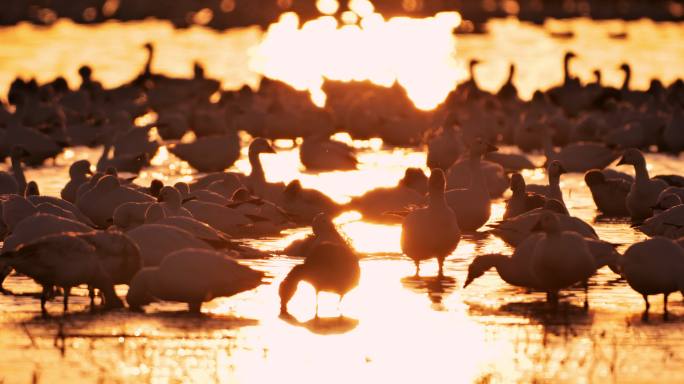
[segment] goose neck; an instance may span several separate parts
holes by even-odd
[[[265,178],[263,167],[259,156],[260,152],[254,151],[250,151],[248,155],[249,161],[252,168],[251,172],[250,177],[259,179],[263,181]]]

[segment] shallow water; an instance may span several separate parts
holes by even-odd
[[[447,279],[440,283],[431,278],[413,279],[413,263],[399,255],[399,227],[359,222],[358,215],[348,213],[335,220],[357,249],[363,253],[361,284],[342,302],[340,319],[335,296],[321,294],[320,320],[313,320],[314,300],[312,288],[303,283],[289,307],[294,318],[280,319],[277,287],[285,273],[299,260],[283,257],[245,262],[275,276],[273,283],[228,299],[217,299],[204,306],[205,315],[196,319],[183,314],[184,305],[160,304],[149,307],[145,316],[123,310],[99,315],[88,314],[84,290],[76,290],[71,314],[61,318],[60,299],[48,305],[54,320],[40,320],[36,286],[25,278],[11,276],[6,286],[21,296],[0,296],[0,350],[0,383],[44,382],[220,382],[224,383],[301,382],[423,382],[446,379],[450,382],[682,382],[684,378],[684,309],[678,294],[671,302],[671,322],[661,321],[661,298],[652,298],[652,323],[641,323],[642,299],[606,268],[591,280],[589,313],[582,312],[583,294],[580,289],[566,290],[558,314],[546,311],[543,294],[531,293],[504,284],[492,270],[464,290],[462,286],[469,262],[476,254],[511,251],[504,243],[486,234],[465,237],[445,264]],[[252,29],[219,34],[198,29],[176,32],[156,21],[133,25],[108,24],[94,29],[62,23],[48,31],[26,26],[0,30],[3,48],[0,60],[0,86],[6,87],[15,74],[39,74],[42,81],[63,73],[73,82],[77,66],[84,62],[93,62],[96,76],[111,86],[126,80],[140,69],[145,55],[137,47],[151,36],[160,43],[158,69],[174,74],[188,74],[193,58],[205,58],[209,75],[221,75],[228,87],[257,79],[245,66],[247,48],[257,41],[261,33]],[[610,29],[602,23],[577,33],[577,41],[542,39],[543,31],[508,21],[493,25],[493,35],[458,38],[459,54],[497,57],[482,67],[483,82],[486,87],[500,83],[508,57],[528,63],[520,69],[520,89],[549,86],[560,75],[558,62],[565,46],[589,47],[594,36]],[[301,172],[296,149],[279,142],[278,155],[262,155],[268,180],[285,182],[299,177],[305,186],[318,188],[341,202],[376,186],[394,185],[407,166],[423,166],[425,155],[422,151],[383,148],[379,141],[354,142],[361,150],[359,171],[310,174]],[[606,56],[578,61],[578,71],[583,75],[600,63],[611,83],[620,82],[612,66],[626,59],[636,64],[635,85],[643,86],[651,75],[667,81],[682,74],[684,55],[674,43],[683,26],[639,22],[626,24],[631,38],[604,49]],[[98,159],[98,150],[75,148],[58,157],[55,164],[27,171],[27,179],[38,181],[44,194],[57,194],[66,179],[66,167],[76,158]],[[593,203],[580,174],[562,176],[565,198],[572,214],[591,222],[596,216]],[[139,179],[144,185],[154,176],[168,182],[191,177],[193,171],[163,150]],[[622,222],[598,222],[594,224],[602,239],[626,246],[645,237]],[[647,155],[653,174],[680,172],[682,158]],[[262,249],[278,249],[307,232],[306,228],[289,231],[285,237],[250,241]],[[509,42],[527,39],[537,42],[521,58]],[[436,262],[423,262],[422,275],[435,276]],[[544,182],[543,172],[525,172],[526,180]],[[492,221],[501,217],[503,202],[494,201]],[[663,52],[663,61],[642,59],[655,49]],[[561,28],[588,25],[588,21],[570,21]],[[243,156],[235,168],[245,171],[250,167]],[[603,41],[598,41],[588,52],[597,52]],[[656,49],[641,38],[660,42]],[[101,43],[101,38],[116,39],[111,45]]]

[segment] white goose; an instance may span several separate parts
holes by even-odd
[[[193,143],[179,143],[169,147],[169,151],[181,159],[189,163],[192,167],[201,172],[220,172],[229,167],[239,158],[240,151],[239,140],[235,133],[218,136],[208,136],[197,138]]]
[[[114,210],[120,205],[127,202],[145,202],[149,203],[154,202],[154,198],[150,196],[130,188],[121,185],[116,177],[110,175],[106,175],[100,179],[92,189],[84,193],[77,201],[77,206],[81,212],[90,218],[95,225],[105,228],[111,224],[113,216]]]
[[[629,211],[626,205],[626,199],[631,187],[631,182],[617,178],[607,178],[604,172],[597,170],[591,170],[585,174],[585,182],[590,190],[597,209],[605,215],[623,217],[629,216]]]
[[[658,197],[663,190],[668,187],[667,182],[656,179],[651,179],[648,172],[645,159],[642,153],[637,149],[632,148],[625,151],[618,165],[628,164],[634,166],[635,172],[635,179],[626,198],[627,209],[629,210],[632,221],[639,222],[651,217],[653,213],[652,207],[656,205]]]
[[[13,250],[20,245],[28,243],[41,237],[53,234],[70,232],[79,233],[90,232],[94,229],[80,222],[49,214],[38,213],[27,217],[17,223],[11,235],[5,238],[2,250],[7,251]]]
[[[87,160],[78,160],[71,164],[69,171],[70,180],[64,187],[61,192],[61,198],[75,204],[77,197],[77,192],[80,186],[87,183],[92,175],[91,166],[90,162]]]
[[[191,248],[211,250],[214,249],[210,245],[194,236],[192,233],[174,226],[159,224],[143,224],[126,232],[126,235],[132,239],[139,247],[144,266],[158,266],[164,258],[164,257],[173,252],[182,249]]]
[[[357,168],[356,152],[354,148],[342,142],[331,140],[329,136],[329,132],[318,132],[310,136],[305,137],[300,147],[299,155],[301,163],[307,170],[320,171],[347,170],[352,170]]]
[[[657,237],[634,244],[627,249],[620,261],[620,271],[632,288],[643,296],[645,303],[645,309],[642,319],[648,320],[650,305],[648,295],[664,294],[664,319],[668,319],[667,303],[669,294],[676,291],[684,292],[684,250],[675,241]]]
[[[241,292],[253,289],[262,284],[263,273],[242,265],[221,253],[215,251],[202,249],[183,249],[170,254],[156,268],[144,268],[133,278],[126,299],[131,309],[136,310],[141,310],[143,306],[155,301],[174,301],[187,303],[189,311],[193,313],[200,313],[203,302],[210,301],[217,297],[229,297]]]
[[[528,184],[526,186],[526,191],[536,193],[545,197],[557,200],[564,203],[562,191],[560,187],[560,176],[566,172],[564,165],[559,161],[555,160],[550,163],[547,169],[548,185]]]
[[[443,276],[443,265],[445,258],[455,250],[460,240],[461,234],[455,213],[448,205],[445,196],[445,189],[446,183],[444,174],[441,169],[433,169],[429,179],[429,201],[427,207],[414,210],[405,217],[402,224],[401,245],[403,253],[413,260],[416,266],[416,276],[420,272],[420,261],[436,257],[439,265],[439,276]]]

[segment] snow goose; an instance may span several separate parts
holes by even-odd
[[[8,231],[13,232],[17,224],[27,217],[40,213],[49,214],[69,219],[74,221],[78,221],[77,217],[71,212],[49,203],[42,203],[38,205],[34,205],[32,202],[25,198],[17,195],[12,195],[2,202],[2,220],[7,227]]]
[[[229,244],[230,240],[230,236],[213,228],[207,224],[190,217],[178,216],[168,217],[160,203],[149,204],[145,214],[145,224],[157,224],[170,226],[179,228],[192,234],[199,239],[211,245],[215,248],[226,248]]]
[[[161,205],[165,212],[166,216],[181,216],[192,217],[190,211],[182,206],[183,202],[182,196],[180,192],[174,187],[168,186],[164,186],[159,192],[157,200]]]
[[[324,242],[329,242],[349,246],[347,241],[344,236],[340,234],[329,215],[320,212],[313,220],[311,225],[312,233],[302,239],[295,240],[279,253],[282,254],[292,256],[304,256],[317,244]]]
[[[21,163],[23,158],[29,155],[27,151],[22,146],[13,146],[10,153],[12,173],[4,172],[0,172],[0,194],[24,194],[27,184],[22,165]]]
[[[109,168],[113,168],[120,172],[128,172],[138,174],[142,168],[148,165],[150,158],[146,153],[134,154],[127,154],[115,156],[110,158],[109,155],[112,147],[110,143],[105,143],[103,147],[103,151],[96,165],[97,172],[103,172]]]
[[[564,166],[561,162],[556,160],[550,163],[547,168],[548,185],[526,184],[526,191],[536,193],[545,197],[557,200],[564,203],[562,191],[560,187],[560,176],[566,172]]]
[[[158,224],[143,224],[126,232],[126,235],[132,239],[139,247],[144,266],[158,266],[167,255],[177,250],[189,248],[204,249],[210,250],[213,249],[210,245],[194,236],[192,233],[174,226]]]
[[[662,212],[647,219],[636,228],[645,234],[651,236],[662,236],[674,239],[684,236],[684,206],[679,196],[672,194],[662,194],[659,198],[657,205],[652,208],[660,210],[664,209]]]
[[[77,206],[81,212],[91,219],[94,224],[100,227],[106,228],[110,224],[113,217],[114,210],[120,205],[127,202],[154,202],[154,198],[150,196],[127,187],[121,185],[116,177],[110,175],[106,175],[100,179],[92,189],[84,193],[77,201]]]
[[[189,211],[194,218],[209,225],[213,228],[233,236],[243,236],[250,233],[252,225],[254,221],[237,210],[229,207],[201,201],[193,200],[185,203],[183,207]]]
[[[341,206],[336,203],[329,197],[320,191],[313,189],[303,188],[300,181],[296,179],[287,185],[285,189],[282,193],[281,198],[274,201],[281,206],[296,223],[307,224],[311,222],[316,215],[322,212],[334,216],[341,211]]]
[[[296,292],[299,282],[304,281],[312,284],[316,292],[316,303],[315,316],[318,317],[318,293],[322,291],[338,294],[340,303],[349,291],[358,285],[361,272],[357,255],[349,247],[330,242],[322,242],[311,248],[302,264],[293,267],[280,285],[279,290],[281,314],[287,313],[287,305]]]
[[[459,129],[451,123],[450,119],[455,117],[449,116],[443,126],[434,133],[427,143],[427,165],[430,169],[435,168],[439,168],[446,171],[456,162],[465,151],[465,146],[463,142],[461,133]]]
[[[497,96],[501,99],[506,101],[513,100],[517,99],[518,95],[517,89],[513,83],[513,81],[515,74],[515,64],[511,63],[509,66],[509,72],[508,77],[506,81],[502,87],[498,90]]]
[[[627,209],[629,210],[632,221],[639,222],[651,217],[653,213],[652,207],[656,205],[659,194],[668,187],[667,183],[661,180],[650,178],[648,172],[645,159],[643,155],[638,149],[631,148],[626,150],[617,165],[632,165],[635,170],[635,179],[626,198]]]
[[[219,172],[229,167],[239,158],[240,150],[239,139],[235,133],[225,135],[201,137],[190,143],[181,143],[175,144],[169,147],[169,151],[181,159],[185,161],[199,172]]]
[[[420,261],[436,257],[439,265],[439,276],[443,276],[443,265],[445,258],[455,250],[460,240],[461,234],[455,213],[447,203],[445,195],[445,179],[444,172],[440,169],[433,169],[429,181],[428,207],[414,209],[402,221],[401,246],[403,253],[413,260],[416,266],[416,275],[419,275]]]
[[[526,169],[534,169],[538,168],[523,154],[508,153],[493,152],[487,153],[484,157],[484,159],[498,164],[502,166],[506,171],[520,171]]]
[[[76,202],[78,188],[89,181],[92,175],[91,164],[88,160],[78,160],[71,164],[69,171],[70,179],[61,191],[61,198],[72,203]]]
[[[424,194],[419,192],[411,187],[414,169],[408,168],[405,172],[404,176],[397,186],[391,187],[378,188],[371,190],[360,196],[354,197],[345,207],[346,209],[359,211],[363,216],[364,220],[383,222],[397,222],[397,217],[384,213],[405,209],[406,207],[422,205],[426,202]],[[423,170],[418,170],[421,174]]]
[[[496,147],[487,143],[478,137],[473,143],[470,149],[469,162],[470,167],[471,183],[467,188],[453,189],[446,191],[445,196],[447,204],[452,208],[455,213],[459,229],[466,231],[475,231],[486,223],[489,219],[491,212],[491,203],[489,194],[480,163],[482,157],[485,153],[496,151]]]
[[[526,190],[526,185],[523,177],[518,173],[511,174],[511,186],[512,196],[506,203],[506,208],[503,217],[503,219],[511,218],[540,207],[544,206],[546,199],[544,196]]]
[[[231,208],[236,209],[249,217],[256,217],[264,219],[269,223],[277,227],[283,228],[292,225],[289,215],[280,207],[272,202],[254,196],[245,188],[240,188],[234,192],[231,201],[228,205]]]
[[[126,202],[116,207],[112,215],[112,224],[117,228],[124,231],[131,229],[146,223],[145,214],[148,208],[153,203],[147,202]]]
[[[547,298],[552,304],[556,304],[558,299],[558,291],[582,281],[586,292],[588,285],[588,279],[596,272],[596,262],[585,240],[580,234],[569,231],[563,231],[558,217],[550,212],[544,212],[539,219],[538,226],[543,232],[539,240],[535,245],[530,264],[533,277],[547,293]],[[585,309],[589,302],[585,300]]]
[[[481,160],[480,165],[482,169],[481,171],[484,177],[491,198],[495,198],[500,197],[509,188],[509,180],[503,167],[496,163],[489,161]],[[472,178],[471,171],[471,164],[470,159],[465,158],[455,163],[447,172],[447,189],[462,188],[469,186]]]
[[[589,188],[596,206],[601,213],[608,216],[626,217],[630,215],[626,205],[626,199],[631,187],[631,183],[623,179],[613,178],[607,178],[605,174],[599,170],[590,170],[585,175],[585,182]]]
[[[664,294],[664,319],[668,319],[667,303],[669,294],[676,291],[684,292],[684,251],[676,242],[663,238],[657,237],[634,244],[627,249],[620,261],[619,266],[622,274],[632,288],[643,296],[645,304],[645,310],[642,317],[647,322],[649,314],[650,304],[648,300],[648,295]]]
[[[608,166],[619,157],[619,153],[615,150],[611,149],[600,143],[590,142],[582,142],[572,143],[567,145],[558,151],[555,150],[548,134],[544,133],[544,150],[546,157],[546,165],[555,160],[560,161],[563,165],[567,172],[575,173],[573,172],[583,173],[592,169],[602,169]]]
[[[538,208],[509,219],[487,225],[492,228],[491,233],[500,238],[505,242],[511,245],[516,246],[534,232],[536,223],[538,222],[540,215],[546,212],[551,212],[557,215],[563,230],[576,232],[585,237],[598,239],[598,236],[592,226],[583,221],[577,217],[569,216],[565,207],[562,203],[554,199],[547,199],[543,208]]]
[[[251,168],[250,174],[242,179],[242,183],[254,194],[265,199],[276,202],[281,195],[286,186],[282,183],[271,183],[266,180],[264,171],[260,156],[263,153],[275,153],[275,151],[268,141],[263,138],[255,138],[250,144],[248,151],[248,157]]]
[[[304,138],[300,148],[299,154],[301,163],[307,170],[312,171],[355,170],[357,166],[356,152],[354,148],[342,142],[331,140],[329,132],[318,132]]]
[[[3,251],[8,250],[13,250],[18,246],[35,240],[44,236],[59,233],[74,232],[79,233],[92,231],[94,229],[78,221],[68,219],[50,214],[39,213],[27,217],[17,223],[13,231],[5,240],[3,246]]]
[[[25,127],[16,122],[11,122],[3,132],[0,132],[0,154],[8,154],[11,150],[11,146],[21,146],[27,151],[29,155],[23,158],[24,163],[30,166],[36,166],[40,165],[47,159],[54,158],[62,151],[62,147],[48,136],[38,131],[31,128]]]
[[[52,292],[54,286],[62,287],[64,291],[64,312],[68,307],[68,296],[72,287],[84,284],[98,288],[104,293],[107,308],[123,307],[123,304],[114,291],[112,280],[108,272],[104,269],[94,246],[72,234],[67,233],[43,237],[32,242],[21,246],[11,251],[4,251],[0,257],[7,265],[22,274],[30,277],[43,287],[41,298],[41,310],[44,317],[48,315],[45,305],[48,298]]]
[[[142,310],[142,307],[155,301],[171,301],[187,303],[190,312],[200,314],[202,303],[210,301],[218,297],[229,297],[244,291],[253,289],[262,284],[264,273],[240,264],[233,259],[213,250],[199,249],[183,249],[172,253],[165,257],[158,267],[146,268],[142,269],[133,279],[126,297],[127,303],[132,310]]]

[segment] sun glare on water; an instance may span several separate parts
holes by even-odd
[[[325,106],[326,96],[322,89],[324,79],[347,82],[368,80],[378,85],[389,87],[396,81],[406,89],[409,96],[417,107],[424,110],[433,109],[442,102],[465,73],[456,56],[456,39],[452,31],[462,22],[458,12],[441,12],[432,17],[420,19],[404,17],[394,17],[387,20],[380,14],[375,12],[372,2],[364,0],[350,1],[350,11],[343,12],[341,21],[332,16],[338,9],[339,4],[333,0],[318,0],[317,5],[323,16],[300,25],[299,17],[294,13],[286,13],[268,28],[261,43],[251,51],[249,64],[251,69],[268,77],[286,82],[300,90],[308,90],[317,106]]]

